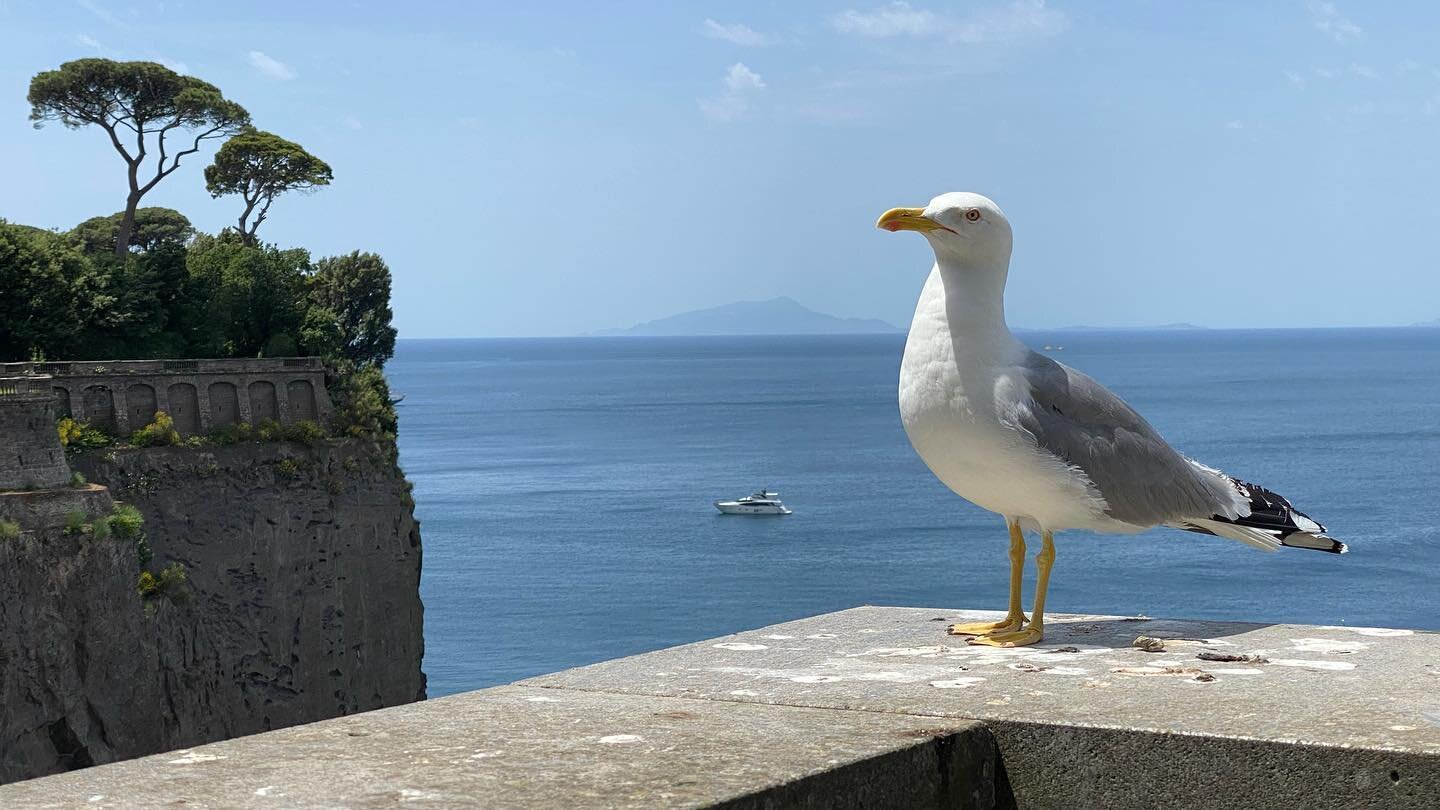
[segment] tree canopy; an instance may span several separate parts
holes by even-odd
[[[298,144],[271,133],[250,127],[231,138],[218,150],[211,165],[205,168],[206,187],[213,197],[234,194],[240,195],[244,203],[244,208],[238,219],[239,232],[247,244],[255,245],[257,228],[264,221],[275,198],[288,191],[310,189],[329,184],[333,178],[331,167]]]
[[[117,258],[129,252],[130,237],[140,199],[181,165],[182,158],[198,151],[204,140],[229,136],[249,125],[250,116],[242,106],[226,99],[218,88],[197,78],[181,75],[155,62],[121,62],[99,58],[88,58],[66,62],[55,70],[41,72],[32,79],[27,98],[32,107],[30,117],[37,128],[52,120],[72,129],[95,124],[106,132],[114,149],[126,163],[129,191],[113,249]]]
[[[390,307],[391,275],[389,268],[379,255],[355,251],[348,255],[321,259],[309,279],[309,298],[312,316],[305,325],[307,330],[329,328],[328,334],[338,338],[337,353],[360,367],[381,367],[394,353],[397,332],[391,324],[393,314]],[[326,317],[334,317],[333,325],[324,324]]]
[[[135,211],[134,225],[129,240],[129,250],[144,253],[151,252],[165,245],[186,245],[196,233],[189,219],[176,210],[162,207],[142,207]],[[118,231],[124,215],[123,211],[107,216],[93,217],[81,223],[68,233],[80,249],[88,254],[108,253],[113,251]]]
[[[4,291],[0,296],[0,360],[26,360],[44,352],[46,348],[66,345],[80,327],[80,317],[69,289],[69,278],[78,275],[84,257],[55,235],[39,229],[9,224],[0,219],[0,290]]]

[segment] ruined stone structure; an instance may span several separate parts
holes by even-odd
[[[50,375],[58,416],[72,416],[122,436],[150,423],[158,410],[169,414],[181,436],[199,435],[238,421],[255,424],[270,418],[289,425],[306,419],[324,424],[330,416],[332,407],[324,385],[325,370],[320,357],[295,358],[86,361],[0,364],[0,377],[27,375]]]
[[[51,377],[41,375],[9,377],[0,372],[0,490],[49,488],[66,484],[71,475],[55,426],[57,417]]]

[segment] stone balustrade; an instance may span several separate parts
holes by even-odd
[[[9,380],[32,380],[47,374],[59,416],[71,416],[124,436],[152,421],[157,410],[169,413],[182,437],[200,434],[240,421],[255,424],[270,418],[287,425],[304,420],[325,423],[333,410],[325,388],[325,368],[320,357],[291,358],[130,360],[126,361],[72,361],[0,364],[0,377]]]

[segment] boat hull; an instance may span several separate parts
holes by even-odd
[[[780,506],[743,504],[745,503],[717,501],[713,504],[722,514],[745,515],[787,515],[793,513],[790,509]]]

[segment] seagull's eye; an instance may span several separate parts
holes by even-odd
[[[977,209],[968,209],[965,214],[966,219],[971,222],[978,222],[981,218],[981,212]]]

